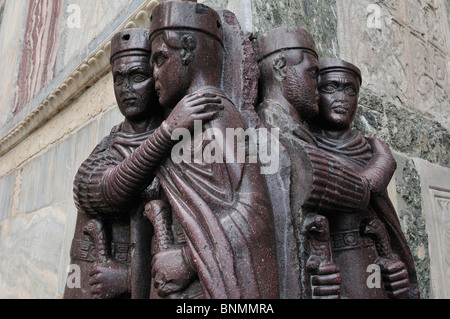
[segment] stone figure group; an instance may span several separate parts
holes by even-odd
[[[72,264],[78,265],[81,271],[81,287],[66,287],[64,298],[215,299],[419,298],[417,280],[412,256],[395,211],[387,195],[387,187],[395,171],[396,163],[387,145],[379,139],[366,137],[352,127],[363,77],[357,67],[340,59],[319,57],[312,36],[305,30],[295,27],[276,28],[252,43],[244,35],[234,14],[226,10],[215,10],[194,2],[166,1],[153,8],[149,29],[128,29],[115,34],[111,42],[111,67],[117,104],[124,118],[97,146],[81,166],[74,180],[74,196],[78,217],[70,255]],[[273,174],[263,174],[259,151],[268,148],[280,158],[278,170]],[[372,285],[370,268],[379,269],[380,285]],[[251,134],[255,129],[272,134],[268,139],[259,139]],[[226,142],[214,137],[227,135]]]

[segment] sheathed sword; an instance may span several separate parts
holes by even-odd
[[[103,223],[96,219],[92,219],[85,225],[83,229],[83,233],[90,236],[93,240],[96,253],[96,264],[102,264],[107,262],[109,258],[110,254],[109,248],[107,242],[106,234],[104,230]]]

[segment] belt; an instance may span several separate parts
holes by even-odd
[[[338,251],[354,249],[365,248],[369,247],[374,245],[372,240],[370,238],[360,235],[360,229],[350,230],[341,232],[337,232],[331,233],[331,237],[332,247],[333,251]]]
[[[78,239],[74,239],[72,243],[71,252],[71,257],[77,259],[90,262],[97,262],[96,257],[95,247],[94,243],[88,240]],[[127,243],[123,243],[111,242],[111,254],[115,260],[123,262],[131,262],[131,245]]]

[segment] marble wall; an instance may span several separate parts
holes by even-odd
[[[0,53],[1,57],[0,62],[0,77],[2,80],[2,85],[0,85],[0,126],[3,127],[6,123],[8,116],[12,110],[11,106],[14,98],[16,74],[19,64],[18,62],[20,57],[21,41],[19,41],[23,36],[23,26],[28,10],[28,1],[18,1],[14,2],[10,1],[4,1],[2,5],[3,10],[0,28]]]
[[[10,1],[0,0],[0,146],[6,143],[10,146],[0,154],[0,298],[61,298],[64,289],[70,248],[76,215],[72,197],[72,181],[78,167],[96,145],[122,117],[116,106],[108,66],[108,39],[116,30],[132,27],[146,27],[151,10],[160,0],[64,0]],[[448,1],[440,0],[362,1],[344,0],[321,1],[313,0],[197,0],[218,9],[226,8],[235,12],[247,36],[253,40],[274,27],[292,25],[305,28],[314,36],[320,55],[340,57],[358,65],[362,69],[364,79],[359,111],[354,125],[366,135],[380,137],[390,145],[399,165],[389,189],[414,256],[418,271],[422,296],[426,298],[450,298],[450,261],[449,236],[450,178],[449,37]],[[31,129],[14,144],[8,143],[9,134],[31,125]],[[58,104],[52,112],[44,112],[49,103]],[[69,90],[71,94],[57,100]]]
[[[22,42],[22,47],[17,80],[16,85],[17,86],[12,111],[13,114],[17,114],[24,106],[28,102],[44,87],[52,80],[55,74],[55,66],[59,40],[59,28],[56,27],[59,23],[61,17],[62,1],[42,0],[30,1],[26,18],[25,32]]]

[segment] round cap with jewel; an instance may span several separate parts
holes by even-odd
[[[120,57],[135,55],[140,55],[149,56],[151,48],[149,38],[149,32],[147,29],[133,28],[116,33],[113,37],[111,41],[111,55],[110,59],[111,63],[116,59]]]
[[[211,8],[202,4],[198,4],[194,2],[166,1],[168,2],[162,2],[153,9],[150,19],[150,40],[160,31],[165,30],[181,30],[186,29],[205,33],[213,37],[223,44],[223,34],[221,21],[217,12]]]

